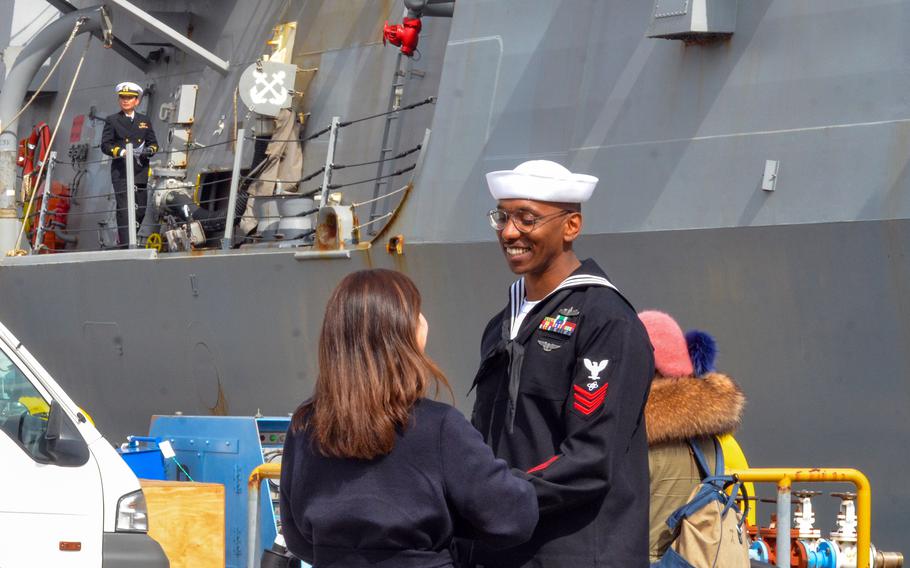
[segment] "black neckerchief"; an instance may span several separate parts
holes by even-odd
[[[572,292],[572,288],[565,288],[547,296],[531,309],[526,315],[514,339],[510,339],[511,333],[511,321],[504,318],[502,328],[501,344],[509,356],[508,374],[509,378],[508,388],[509,400],[507,411],[507,427],[510,434],[514,431],[514,422],[526,343],[538,326],[533,324],[537,319],[531,316],[536,313],[550,313],[555,311]]]

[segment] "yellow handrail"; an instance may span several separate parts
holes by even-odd
[[[281,463],[265,463],[256,467],[252,472],[249,478],[249,486],[260,483],[263,479],[276,479],[280,477],[281,467]]]
[[[871,535],[871,486],[867,477],[860,470],[845,468],[750,468],[727,470],[726,474],[735,476],[742,481],[761,482],[776,482],[781,489],[788,489],[793,482],[830,482],[853,483],[856,489],[857,499],[857,568],[871,568],[870,557]]]
[[[281,463],[265,463],[256,467],[249,476],[248,487],[248,503],[247,568],[254,568],[259,565],[259,557],[258,540],[261,510],[260,505],[260,485],[263,480],[280,478],[281,468]]]

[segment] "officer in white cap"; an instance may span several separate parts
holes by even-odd
[[[488,172],[487,181],[496,205],[488,214],[510,269],[521,277],[511,286],[508,305],[487,324],[481,343],[482,361],[474,382],[476,393],[472,421],[496,454],[535,485],[541,518],[530,542],[504,551],[489,551],[476,542],[465,561],[476,566],[518,567],[522,566],[640,568],[648,567],[649,478],[648,453],[643,411],[655,368],[648,335],[632,306],[591,258],[580,262],[572,247],[582,228],[581,204],[590,198],[598,180],[592,176],[573,173],[555,162],[538,160],[522,163],[513,170]]]
[[[134,172],[136,191],[135,195],[137,211],[136,219],[140,224],[144,216],[147,200],[146,186],[148,181],[149,158],[158,151],[157,140],[149,117],[136,111],[144,90],[137,84],[132,82],[122,82],[116,86],[115,91],[119,98],[120,112],[108,116],[105,120],[101,145],[102,152],[112,157],[111,166],[111,179],[116,201],[116,216],[118,228],[119,246],[124,247],[128,244],[128,224],[126,172],[126,159],[134,160]],[[126,155],[126,143],[133,143],[133,155]]]

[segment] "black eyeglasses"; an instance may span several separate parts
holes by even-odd
[[[510,219],[517,230],[521,233],[525,234],[530,232],[545,221],[565,215],[573,213],[573,211],[567,210],[562,210],[558,212],[546,215],[535,215],[528,211],[520,210],[513,213],[500,209],[493,209],[488,212],[490,224],[493,229],[497,231],[504,230]]]

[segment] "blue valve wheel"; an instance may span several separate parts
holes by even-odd
[[[821,539],[816,546],[815,557],[815,564],[809,564],[814,568],[837,568],[838,564],[838,555],[839,551],[836,544],[825,539]]]
[[[749,553],[750,559],[766,563],[770,561],[770,551],[767,542],[763,540],[755,540],[750,546]]]

